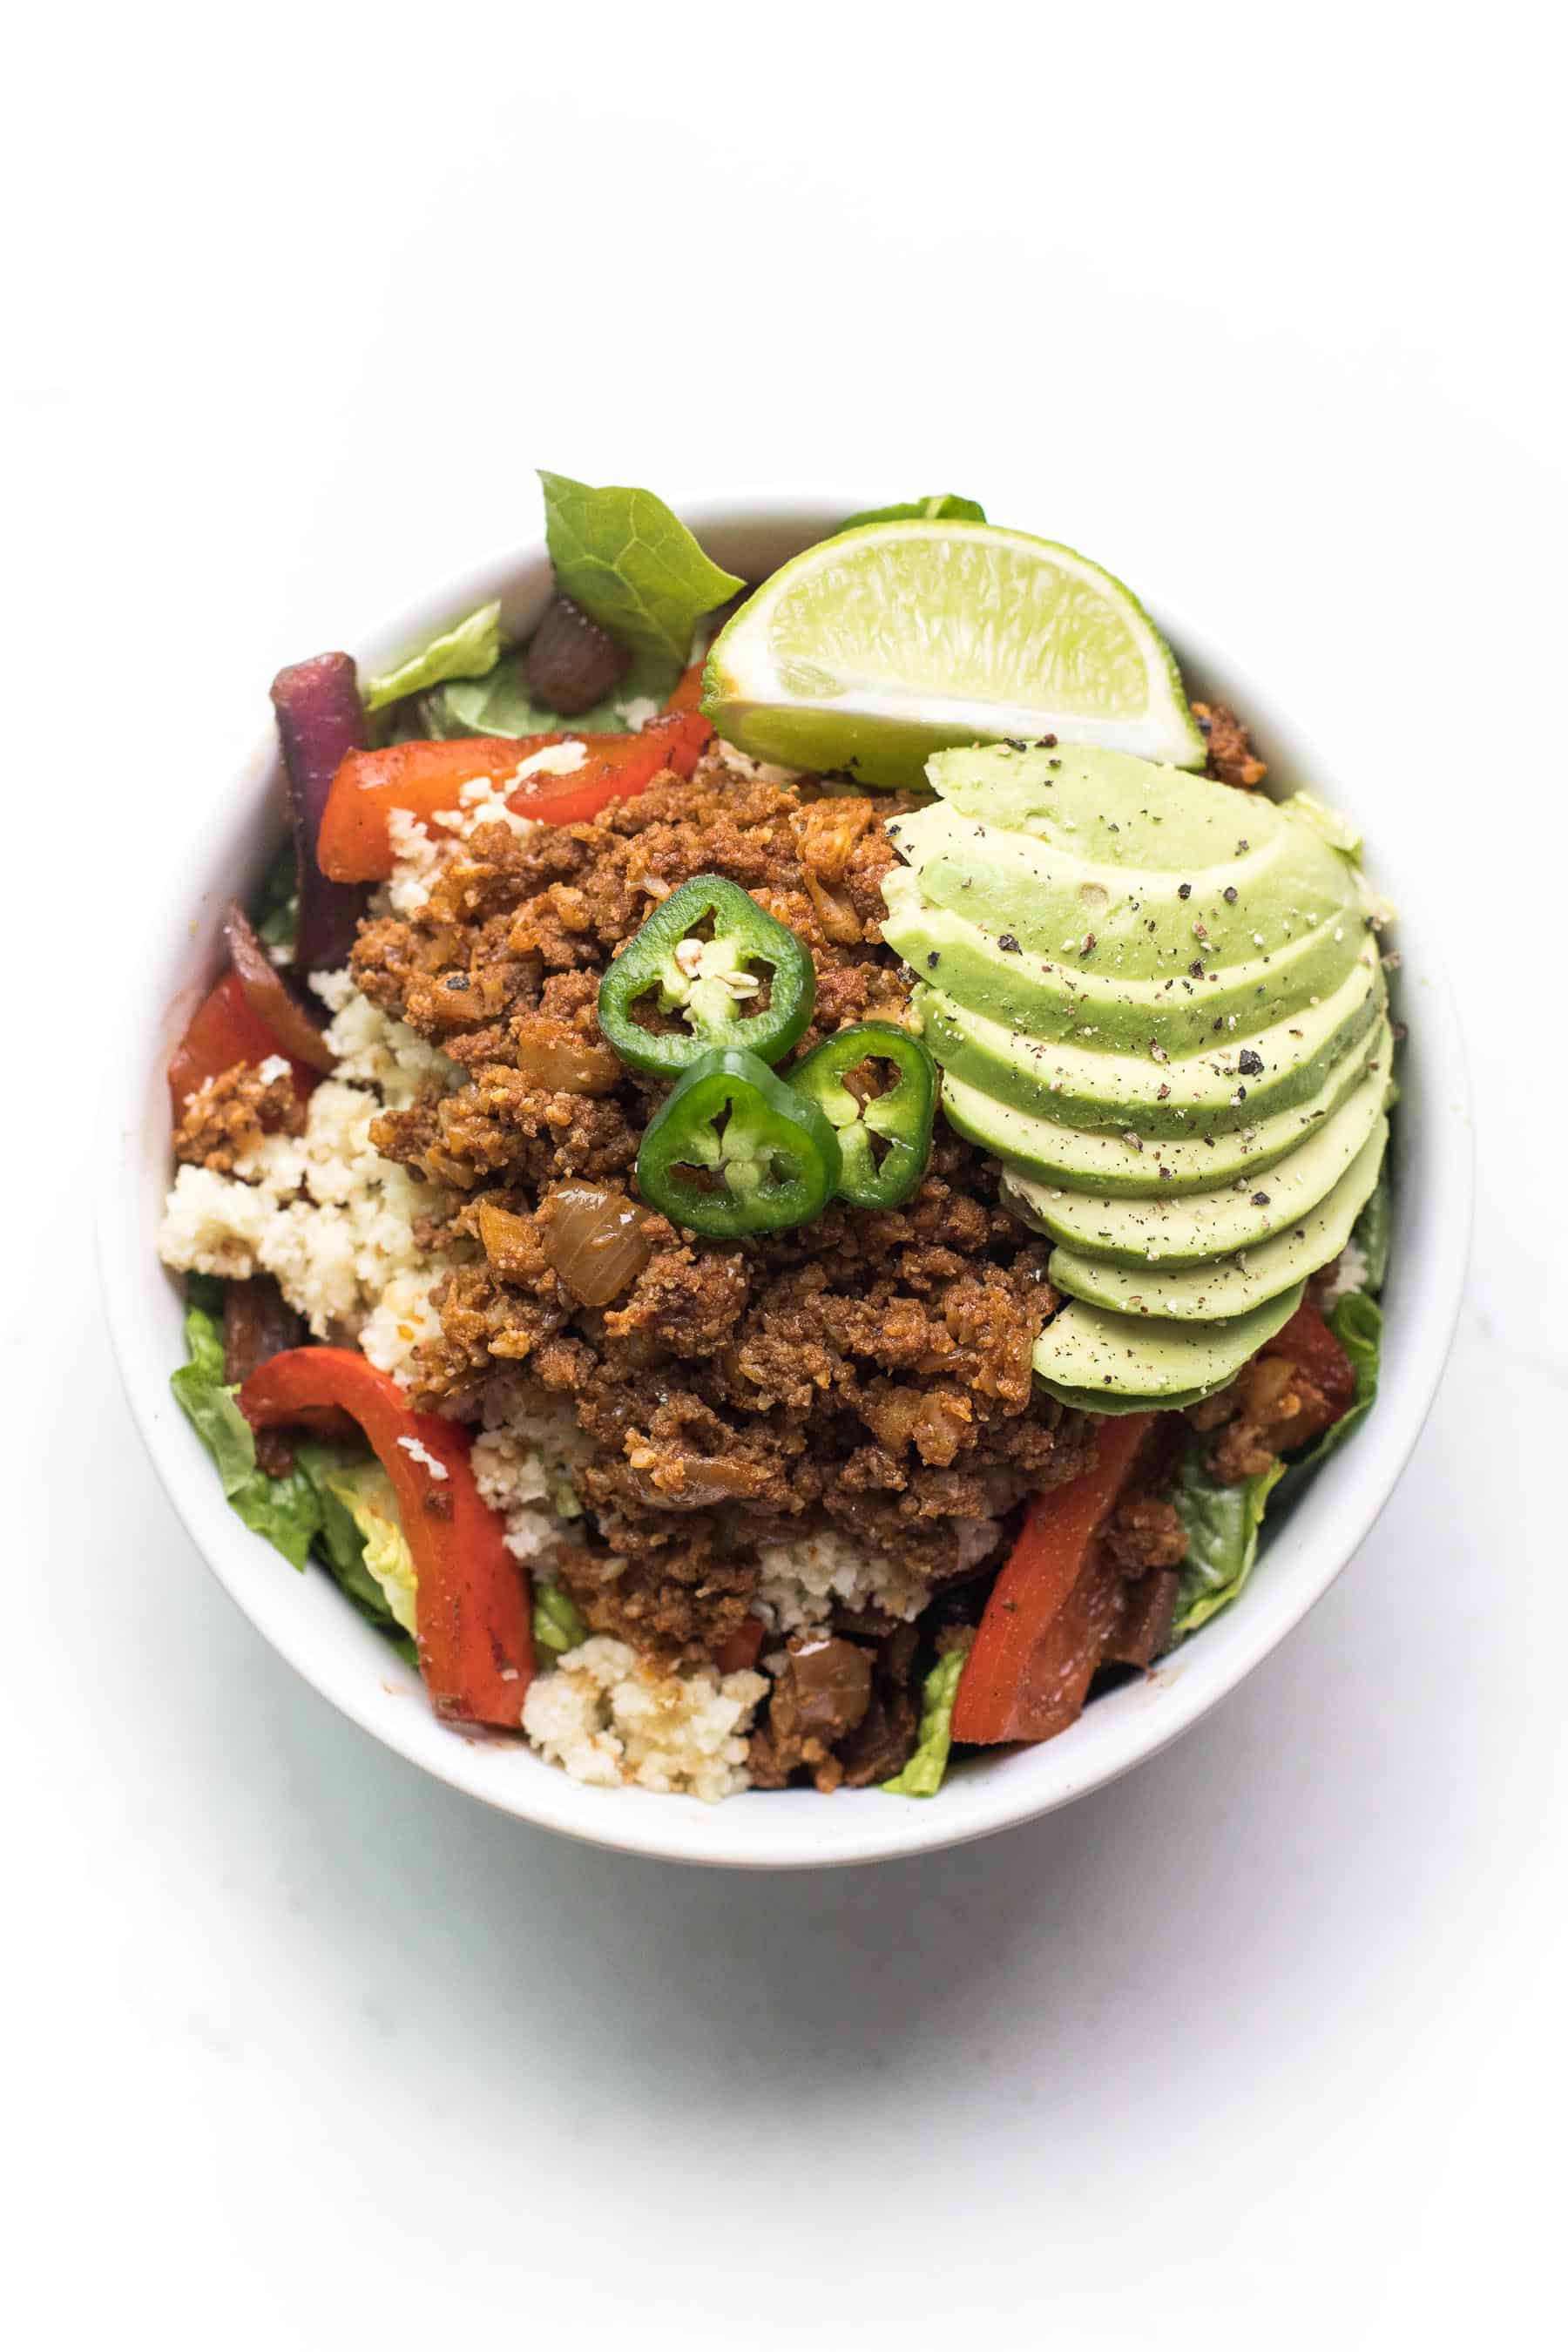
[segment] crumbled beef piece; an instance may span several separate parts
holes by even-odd
[[[1206,704],[1195,702],[1192,705],[1193,714],[1209,747],[1205,772],[1218,782],[1246,789],[1260,786],[1267,773],[1267,764],[1254,751],[1247,729],[1230,708],[1223,703]]]
[[[238,1159],[256,1148],[268,1133],[300,1134],[304,1129],[305,1113],[288,1070],[271,1079],[263,1076],[264,1064],[242,1062],[205,1082],[187,1097],[174,1137],[174,1159],[197,1164],[221,1174],[232,1174]]]
[[[1218,1441],[1209,1456],[1211,1468],[1221,1483],[1238,1483],[1268,1472],[1279,1454],[1295,1450],[1329,1427],[1336,1417],[1335,1407],[1303,1370],[1282,1356],[1263,1354],[1251,1360],[1230,1386],[1190,1410],[1188,1417],[1200,1431],[1221,1430]]]
[[[1101,1537],[1118,1568],[1127,1576],[1137,1577],[1152,1570],[1174,1568],[1186,1557],[1189,1538],[1173,1505],[1143,1496],[1121,1501]]]
[[[756,1580],[755,1564],[732,1553],[711,1517],[696,1517],[678,1523],[670,1534],[631,1531],[629,1542],[612,1528],[621,1549],[607,1551],[584,1545],[571,1548],[556,1559],[552,1573],[578,1606],[592,1632],[621,1639],[641,1652],[670,1662],[708,1660],[737,1632],[748,1615]]]

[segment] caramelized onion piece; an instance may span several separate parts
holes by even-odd
[[[480,1202],[477,1213],[480,1239],[492,1269],[504,1281],[525,1282],[538,1276],[542,1266],[539,1237],[533,1222],[487,1200]]]
[[[585,710],[621,683],[631,665],[631,654],[568,597],[558,595],[548,608],[529,646],[524,671],[530,694],[552,710],[569,717]]]
[[[560,1184],[546,1194],[539,1211],[538,1224],[545,1257],[565,1288],[584,1306],[604,1307],[626,1289],[647,1263],[652,1248],[640,1231],[641,1213],[624,1194],[597,1184],[581,1181]]]
[[[608,1046],[584,1036],[567,1023],[547,1013],[531,1011],[518,1015],[513,1025],[515,1058],[518,1070],[536,1085],[547,1090],[593,1096],[607,1093],[617,1084],[622,1074],[619,1059]]]
[[[223,931],[230,960],[250,1008],[273,1034],[281,1051],[319,1073],[329,1074],[336,1066],[321,1027],[288,985],[250,924],[238,900],[231,900],[223,914]]]

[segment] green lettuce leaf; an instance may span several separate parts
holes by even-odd
[[[379,1593],[381,1608],[410,1636],[416,1633],[416,1570],[403,1528],[392,1483],[381,1462],[368,1454],[352,1454],[313,1473],[320,1490],[348,1519],[362,1543],[361,1566]],[[340,1556],[343,1547],[339,1522]]]
[[[225,1383],[221,1331],[216,1317],[202,1304],[190,1304],[184,1319],[188,1362],[171,1376],[172,1391],[216,1465],[225,1496],[244,1524],[273,1544],[297,1570],[302,1570],[321,1523],[321,1507],[310,1479],[297,1467],[287,1478],[272,1478],[258,1467],[254,1435],[237,1405],[235,1389]]]
[[[1352,1232],[1352,1240],[1363,1255],[1367,1270],[1364,1289],[1374,1295],[1381,1291],[1386,1277],[1392,1227],[1392,1192],[1385,1157],[1373,1192],[1363,1208]]]
[[[391,668],[364,681],[362,697],[367,711],[373,711],[453,679],[471,679],[484,677],[495,668],[500,656],[500,604],[492,601],[437,634]]]
[[[559,1656],[574,1649],[588,1638],[588,1626],[571,1599],[561,1587],[537,1584],[534,1590],[533,1634],[536,1646],[542,1651]]]
[[[1324,1433],[1312,1448],[1290,1465],[1292,1469],[1310,1467],[1341,1446],[1367,1416],[1376,1398],[1380,1374],[1383,1316],[1377,1302],[1365,1291],[1350,1294],[1340,1300],[1327,1319],[1351,1361],[1355,1374],[1355,1392],[1352,1402],[1339,1421]]]
[[[984,523],[986,519],[984,508],[973,500],[949,493],[930,495],[918,500],[864,511],[852,516],[839,528],[846,530],[875,523],[909,520],[953,520]]]
[[[1219,1482],[1205,1464],[1207,1438],[1194,1440],[1169,1496],[1189,1537],[1189,1554],[1182,1568],[1173,1637],[1189,1634],[1237,1596],[1253,1569],[1267,1502],[1283,1475],[1309,1470],[1342,1444],[1369,1413],[1378,1391],[1383,1318],[1378,1303],[1363,1291],[1342,1298],[1328,1319],[1355,1370],[1355,1395],[1346,1412],[1308,1451],[1287,1463],[1276,1461],[1268,1470],[1247,1481],[1229,1485]]]
[[[507,655],[487,678],[447,684],[437,694],[421,698],[417,707],[422,732],[445,738],[479,734],[519,737],[555,731],[616,732],[626,729],[625,708],[634,698],[629,686],[568,719],[534,699],[527,689],[525,647]]]
[[[952,1713],[960,1681],[970,1653],[970,1645],[952,1650],[939,1659],[925,1679],[917,1747],[898,1775],[881,1785],[884,1792],[917,1797],[932,1797],[942,1786],[951,1749]]]
[[[1237,1485],[1217,1481],[1203,1459],[1208,1441],[1201,1437],[1191,1446],[1169,1496],[1188,1535],[1189,1551],[1182,1569],[1173,1634],[1174,1638],[1193,1632],[1238,1596],[1253,1569],[1267,1501],[1283,1474],[1284,1465],[1277,1460],[1267,1472]]]
[[[392,1529],[376,1526],[377,1549],[373,1556],[369,1529],[362,1522],[372,1515],[356,1503],[367,1490],[383,1514],[392,1489],[380,1465],[367,1451],[351,1445],[297,1440],[295,1455],[300,1471],[310,1479],[321,1505],[321,1525],[314,1550],[349,1599],[410,1664],[418,1664],[413,1614],[415,1582],[413,1566],[394,1507]],[[401,1578],[407,1616],[396,1608],[393,1598]],[[385,1481],[384,1494],[376,1481]]]
[[[664,503],[647,490],[618,487],[595,488],[542,468],[547,541],[558,592],[571,598],[634,655],[625,693],[663,699],[688,661],[698,621],[743,587],[744,582],[712,563],[683,524]]]

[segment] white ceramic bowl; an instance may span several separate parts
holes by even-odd
[[[180,1292],[155,1257],[155,1234],[169,1169],[166,1055],[218,965],[217,920],[225,899],[255,885],[280,838],[280,777],[274,742],[265,740],[242,769],[203,840],[171,845],[163,898],[118,950],[127,982],[114,1070],[114,1150],[101,1199],[100,1251],[110,1326],[133,1412],[170,1498],[216,1575],[262,1634],[315,1688],[363,1727],[441,1780],[523,1820],[610,1847],[687,1862],[774,1869],[839,1864],[933,1850],[1036,1817],[1098,1787],[1163,1748],[1226,1696],[1298,1623],[1349,1560],[1387,1499],[1415,1444],[1440,1378],[1461,1299],[1470,1232],[1472,1172],[1470,1116],[1458,1024],[1426,926],[1394,874],[1377,870],[1378,884],[1400,900],[1401,1010],[1409,1024],[1394,1145],[1396,1208],[1382,1392],[1366,1423],[1289,1505],[1270,1514],[1258,1568],[1244,1596],[1152,1675],[1098,1698],[1068,1733],[1043,1746],[977,1759],[954,1770],[936,1801],[895,1800],[878,1791],[750,1793],[719,1803],[582,1787],[521,1745],[466,1737],[436,1720],[417,1683],[320,1570],[298,1576],[227,1510],[209,1459],[170,1396],[168,1375],[183,1357]],[[1309,781],[1376,832],[1375,779],[1341,777],[1274,719],[1265,697],[1231,676],[1178,621],[1170,630],[1191,689],[1226,693],[1253,726],[1278,791]],[[871,499],[714,501],[684,511],[717,561],[755,578]],[[537,545],[509,563],[447,589],[354,651],[371,667],[458,614],[498,594],[513,635],[530,626],[549,595],[548,561]]]

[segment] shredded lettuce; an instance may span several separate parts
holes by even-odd
[[[373,711],[451,680],[481,678],[495,669],[501,654],[499,602],[489,603],[439,632],[421,646],[409,652],[392,668],[365,680],[362,696],[367,711]]]
[[[574,1649],[588,1638],[588,1626],[565,1591],[554,1585],[535,1585],[533,1601],[533,1636],[537,1648],[557,1657]]]
[[[914,1797],[933,1797],[942,1784],[951,1749],[953,1708],[962,1675],[969,1656],[970,1644],[951,1650],[939,1659],[925,1679],[917,1747],[898,1775],[880,1785],[885,1792]]]
[[[975,501],[951,493],[932,494],[914,501],[891,505],[854,514],[840,528],[845,530],[876,523],[910,520],[953,520],[984,523],[986,519],[984,508]]]
[[[547,541],[558,592],[570,598],[633,654],[633,664],[624,692],[663,699],[689,659],[698,621],[744,586],[743,581],[713,564],[675,514],[648,490],[620,487],[595,488],[542,468]]]
[[[298,1467],[286,1478],[272,1478],[258,1467],[254,1434],[237,1406],[235,1389],[225,1382],[221,1329],[216,1316],[200,1303],[188,1305],[184,1328],[189,1360],[170,1378],[173,1392],[216,1465],[225,1496],[244,1524],[273,1544],[296,1570],[302,1570],[322,1521],[321,1505],[310,1477]]]

